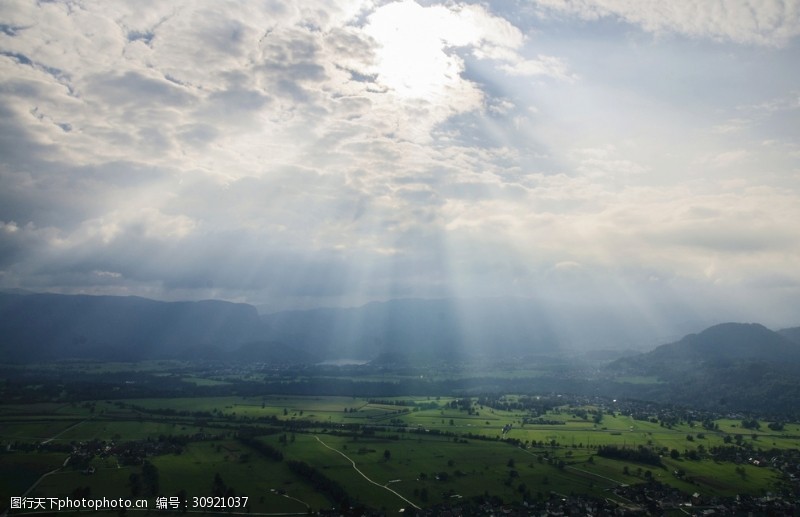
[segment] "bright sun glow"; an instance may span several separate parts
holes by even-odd
[[[366,32],[380,44],[377,52],[375,70],[378,76],[378,82],[389,88],[397,95],[404,98],[433,98],[443,95],[450,88],[455,87],[463,70],[463,62],[459,57],[448,52],[448,48],[463,46],[479,41],[480,35],[478,29],[469,17],[440,6],[424,8],[414,2],[391,3],[379,9],[370,17]]]

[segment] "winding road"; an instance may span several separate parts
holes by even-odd
[[[342,452],[328,445],[315,435],[316,440],[325,447],[337,453],[349,461],[357,472],[366,480],[370,483],[386,490],[392,493],[416,509],[421,509],[421,508],[394,490],[385,485],[382,485],[374,481],[367,476],[360,470],[358,468],[355,462],[349,457]]]

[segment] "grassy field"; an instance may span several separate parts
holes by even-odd
[[[418,505],[437,503],[459,496],[488,493],[499,495],[505,500],[521,500],[518,485],[538,486],[547,477],[547,490],[570,492],[575,482],[569,474],[547,465],[537,463],[535,458],[524,451],[501,442],[480,442],[458,443],[441,437],[411,436],[398,440],[375,437],[355,439],[335,436],[296,435],[295,441],[282,449],[286,457],[307,462],[342,483],[347,491],[358,495],[360,501],[374,507],[393,511],[409,506],[403,499],[383,488],[387,486]],[[351,460],[369,480],[365,479],[353,466]],[[277,445],[277,438],[273,438],[273,445]]]
[[[20,496],[43,475],[60,467],[66,458],[64,454],[31,452],[6,452],[0,455],[0,506],[7,508],[11,496]]]
[[[323,497],[311,491],[282,464],[262,457],[254,451],[236,441],[217,441],[191,444],[182,455],[162,456],[154,459],[153,464],[157,466],[161,475],[163,493],[173,495],[184,489],[190,497],[211,495],[215,475],[219,474],[227,486],[233,488],[237,494],[246,494],[252,498],[250,502],[251,512],[305,512],[308,507],[321,508],[328,505],[328,501]]]
[[[798,449],[800,440],[800,425],[787,423],[782,431],[771,431],[764,423],[758,430],[742,429],[741,421],[719,419],[715,431],[684,423],[670,427],[618,414],[607,414],[597,423],[585,415],[596,407],[559,407],[542,416],[548,424],[523,423],[530,414],[473,405],[468,411],[451,407],[454,398],[404,397],[375,401],[351,397],[262,396],[254,397],[156,398],[113,402],[101,400],[72,404],[0,405],[0,438],[6,453],[0,455],[0,495],[5,505],[11,495],[20,495],[44,473],[60,468],[69,453],[14,452],[14,443],[73,445],[92,440],[116,442],[158,440],[166,436],[206,436],[185,446],[181,454],[164,454],[147,458],[159,470],[161,495],[175,495],[182,489],[191,497],[211,495],[216,474],[236,493],[249,495],[251,512],[300,512],[332,506],[333,502],[291,471],[284,462],[273,460],[235,440],[235,427],[243,425],[261,427],[266,434],[257,439],[281,451],[286,460],[303,461],[339,483],[359,502],[391,513],[412,505],[423,506],[489,493],[510,502],[556,494],[580,493],[614,499],[608,488],[644,482],[647,470],[656,479],[689,494],[698,491],[708,495],[762,494],[773,489],[779,477],[773,470],[706,459],[690,460],[685,456],[691,451],[702,452],[725,444],[725,437],[741,435],[742,444],[757,448]],[[122,466],[112,457],[92,459],[96,474],[88,475],[67,466],[44,478],[31,495],[66,496],[82,488],[97,496],[131,497],[130,475],[141,474],[142,466]],[[596,456],[596,447],[603,445],[678,451],[678,459],[662,456],[663,468]],[[355,433],[349,423],[367,427],[371,431]],[[279,425],[262,417],[278,418]],[[199,422],[196,414],[210,415]]]

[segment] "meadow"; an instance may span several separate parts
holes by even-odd
[[[274,395],[255,396],[152,398],[0,406],[0,438],[5,452],[0,457],[3,505],[32,487],[28,496],[61,497],[78,494],[114,497],[134,497],[134,478],[144,476],[143,463],[124,463],[112,454],[94,454],[88,463],[64,466],[65,460],[88,443],[131,444],[148,451],[142,459],[156,467],[159,479],[157,495],[208,496],[219,489],[218,477],[227,491],[249,497],[249,511],[257,513],[304,512],[336,507],[337,501],[289,467],[292,460],[305,463],[327,478],[337,481],[351,497],[350,503],[388,512],[452,502],[481,495],[511,504],[579,493],[628,505],[612,488],[655,480],[678,489],[689,497],[693,492],[722,496],[768,493],[780,484],[780,474],[770,468],[715,460],[708,451],[729,444],[737,434],[742,451],[751,454],[760,449],[798,449],[799,425],[787,423],[782,430],[743,429],[739,420],[718,418],[710,431],[689,420],[665,425],[655,419],[641,419],[625,413],[609,401],[605,406],[570,399],[534,416],[529,409],[503,409],[525,400],[514,394],[500,397],[500,403],[484,406],[477,397],[467,399],[441,396],[365,398],[361,397]],[[660,466],[599,455],[598,448],[612,445],[622,449],[648,448],[660,452]],[[239,439],[244,431],[283,457],[277,459]],[[155,445],[180,440],[181,448],[165,453]]]

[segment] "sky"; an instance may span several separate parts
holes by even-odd
[[[800,2],[796,0],[533,0],[469,2],[392,1],[5,1],[0,4],[0,287],[66,293],[135,295],[164,300],[220,299],[253,303],[265,310],[349,306],[394,298],[523,297],[624,307],[650,318],[674,303],[712,319],[756,321],[775,326],[800,325]]]

